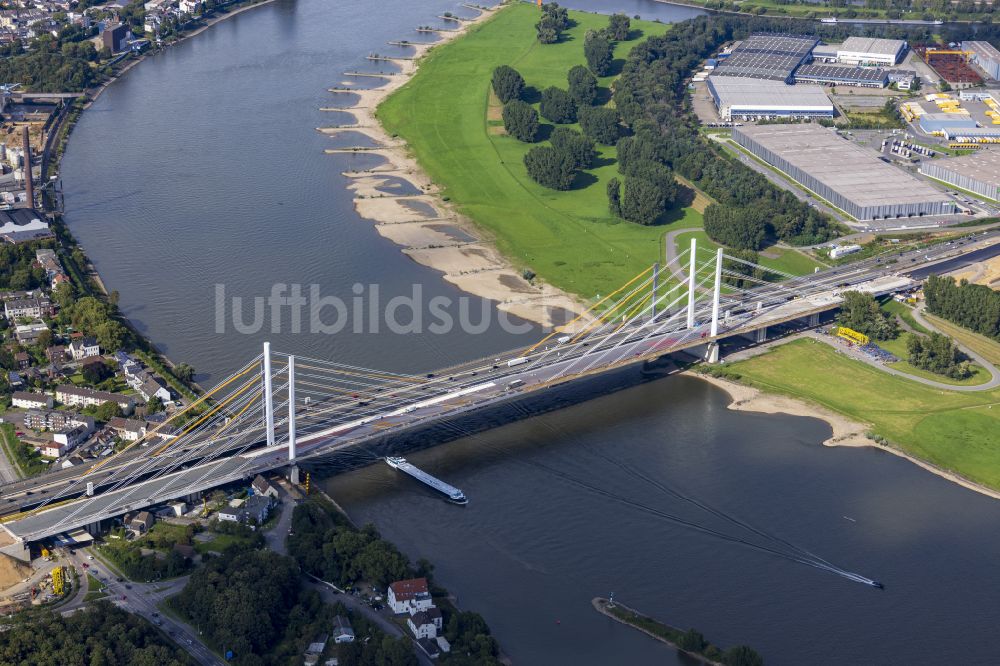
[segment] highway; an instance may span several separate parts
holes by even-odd
[[[637,316],[626,322],[592,324],[593,329],[561,343],[555,336],[532,348],[517,349],[495,357],[478,359],[418,377],[383,373],[384,379],[351,379],[358,387],[348,391],[324,389],[318,379],[323,361],[296,359],[296,414],[298,461],[305,461],[342,450],[363,450],[365,443],[399,431],[424,426],[584,376],[710,342],[711,299],[698,301],[694,327],[688,329],[684,318],[686,298],[683,288],[668,296],[675,301],[652,318]],[[240,418],[223,437],[216,430],[171,446],[153,456],[149,448],[135,447],[94,472],[73,467],[2,487],[1,507],[6,514],[37,506],[42,498],[58,500],[82,495],[84,481],[95,481],[96,497],[55,507],[7,522],[4,526],[19,539],[32,540],[132,510],[287,465],[287,407],[275,405],[276,447],[263,448],[265,433],[259,407]],[[720,317],[719,340],[836,307],[840,291],[853,287],[892,291],[907,283],[906,275],[921,276],[973,257],[983,258],[1000,253],[1000,230],[968,240],[892,256],[869,259],[723,297],[720,308],[729,315]],[[276,355],[276,403],[285,400],[280,386],[288,356]]]

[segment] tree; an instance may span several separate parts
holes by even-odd
[[[501,103],[505,104],[511,100],[519,98],[525,86],[525,82],[522,76],[513,68],[507,65],[501,65],[494,69],[492,77],[492,87],[494,92]]]
[[[569,190],[577,174],[572,156],[561,152],[554,148],[546,146],[535,146],[524,156],[524,161],[529,177],[545,187],[558,190]]]
[[[611,42],[601,34],[589,30],[585,38],[584,48],[584,52],[587,64],[591,71],[598,76],[605,76],[610,75],[613,61],[613,48]]]
[[[184,362],[182,362],[173,367],[173,373],[177,378],[184,382],[188,382],[192,381],[194,374],[194,368],[190,365]]]
[[[609,24],[606,33],[610,39],[617,41],[623,41],[628,40],[630,28],[630,20],[628,16],[617,12],[609,17]]]
[[[626,178],[621,206],[622,218],[643,225],[652,225],[665,210],[666,200],[659,186],[655,183],[640,177]]]
[[[582,65],[576,65],[569,70],[567,75],[569,87],[569,94],[576,104],[581,106],[593,104],[597,96],[597,79],[587,68]]]
[[[918,368],[955,379],[965,379],[972,375],[971,365],[952,340],[946,336],[933,331],[929,336],[911,335],[907,341],[908,360],[910,364]]]
[[[894,316],[881,310],[877,301],[871,294],[854,291],[847,291],[842,293],[843,302],[837,320],[840,325],[864,334],[875,340],[886,340],[895,338],[897,334],[897,323]]]
[[[48,329],[44,329],[38,335],[36,343],[40,349],[44,350],[51,346],[52,342],[52,332]]]
[[[763,660],[761,656],[748,646],[736,646],[726,651],[723,656],[722,663],[726,666],[763,666]]]
[[[535,142],[539,126],[538,113],[532,106],[518,99],[507,102],[503,107],[502,116],[506,133],[511,136],[523,142]]]
[[[704,649],[706,642],[703,635],[694,629],[690,629],[683,634],[678,642],[678,648],[692,652],[700,652]]]
[[[108,369],[103,362],[98,362],[94,363],[88,363],[83,366],[81,373],[84,379],[91,385],[97,385],[109,375]]]
[[[554,148],[564,154],[568,155],[572,158],[575,169],[585,169],[590,167],[596,155],[593,141],[572,129],[565,127],[558,127],[551,133],[550,142]]]
[[[115,417],[122,416],[121,408],[117,402],[107,401],[98,406],[95,412],[95,416],[98,421],[106,422]]]
[[[100,345],[104,350],[111,351],[121,349],[128,334],[128,330],[120,322],[110,319],[95,327],[93,330]]]
[[[147,414],[154,414],[158,412],[163,411],[164,407],[162,400],[158,397],[154,395],[147,401],[146,406],[146,410]]]
[[[560,40],[563,31],[569,27],[569,22],[567,10],[558,6],[555,2],[542,4],[542,17],[536,25],[537,37],[538,41],[544,44],[554,43]]]
[[[577,113],[576,104],[568,92],[554,86],[550,86],[543,91],[539,108],[541,116],[555,123],[564,124],[576,122]]]
[[[757,252],[750,250],[729,248],[723,261],[723,273],[722,281],[739,289],[748,289],[758,286],[766,277],[763,269],[758,266],[759,257]]]
[[[621,217],[622,213],[621,208],[621,182],[616,178],[611,178],[608,182],[606,189],[609,206],[609,211],[616,217]]]
[[[755,207],[736,208],[712,202],[706,209],[703,216],[704,227],[705,231],[710,238],[719,243],[733,248],[756,251],[762,247],[767,235],[767,223],[762,212]]]
[[[606,145],[615,145],[619,138],[620,130],[618,114],[614,109],[601,107],[585,106],[580,107],[578,111],[578,118],[582,131],[597,142]]]

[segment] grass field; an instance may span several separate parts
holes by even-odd
[[[411,81],[385,101],[378,109],[379,118],[389,132],[404,137],[433,180],[443,188],[443,195],[493,237],[500,250],[519,268],[529,268],[549,283],[586,298],[610,292],[662,257],[662,236],[672,228],[701,226],[701,215],[689,207],[670,211],[664,224],[647,228],[611,217],[607,209],[606,182],[617,175],[615,148],[602,146],[596,167],[582,174],[573,190],[562,192],[545,189],[528,178],[522,158],[531,146],[496,132],[497,119],[487,120],[492,69],[504,63],[516,67],[536,94],[552,84],[567,89],[566,73],[573,65],[584,64],[583,45],[585,31],[606,26],[608,17],[570,11],[574,25],[559,44],[542,45],[534,38],[538,9],[525,3],[501,9],[493,19],[471,29],[469,34],[430,52]],[[667,25],[633,20],[633,38],[616,46],[616,72],[631,47],[648,35],[666,32]],[[610,99],[609,85],[614,77],[599,79],[601,100]]]
[[[894,300],[890,299],[881,304],[881,309],[896,315],[912,328],[918,332],[925,334],[929,334],[928,330],[917,322],[912,316],[910,307]]]
[[[976,385],[988,382],[992,376],[978,364],[973,364],[972,369],[973,375],[960,381],[915,367],[905,360],[894,363],[888,365],[893,368],[902,372],[946,384],[959,385]],[[876,341],[877,345],[885,349],[901,359],[907,359],[909,354],[907,347],[908,340],[912,333],[902,332],[894,340]]]
[[[763,266],[794,275],[804,275],[813,272],[816,267],[824,267],[820,263],[793,249],[773,246],[759,252],[759,263]],[[697,238],[699,248],[707,248],[713,252],[720,246],[710,239],[704,231],[693,231],[678,234],[676,238],[677,247],[681,251],[688,247],[692,238]],[[773,274],[770,278],[776,278]]]
[[[1000,343],[978,334],[948,321],[925,312],[923,317],[941,332],[946,334],[980,355],[995,365],[1000,365]]]
[[[982,392],[962,393],[936,389],[890,375],[836,353],[824,343],[807,339],[802,339],[781,346],[764,355],[729,365],[728,372],[737,374],[742,381],[768,391],[803,398],[863,422],[871,423],[873,432],[886,438],[904,451],[992,488],[1000,489],[1000,447],[997,434],[1000,430],[1000,389]]]

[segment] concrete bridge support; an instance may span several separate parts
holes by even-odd
[[[755,340],[758,344],[763,343],[767,341],[767,327],[765,326],[760,328],[755,331]]]
[[[720,362],[720,344],[717,342],[711,342],[707,347],[706,352],[704,357],[706,362],[710,364],[715,364]]]
[[[808,316],[808,327],[813,328],[820,326],[820,313],[815,313]]]

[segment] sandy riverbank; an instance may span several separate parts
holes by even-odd
[[[415,261],[443,273],[444,279],[467,293],[494,301],[500,310],[547,327],[559,326],[581,314],[586,308],[575,297],[551,286],[526,280],[469,219],[461,215],[439,195],[439,190],[398,138],[389,136],[375,116],[379,104],[408,81],[417,70],[420,58],[432,48],[446,43],[493,16],[498,9],[482,9],[478,17],[462,21],[456,29],[438,33],[440,40],[433,43],[412,43],[413,56],[389,60],[399,66],[400,72],[382,76],[385,85],[371,89],[351,89],[348,81],[339,84],[330,92],[357,96],[353,104],[332,105],[326,110],[350,113],[356,120],[342,126],[316,128],[329,136],[358,134],[374,142],[378,146],[364,151],[384,157],[385,163],[370,170],[344,173],[351,181],[349,188],[355,195],[354,204],[359,216],[374,222],[379,234],[402,247],[405,254]],[[405,182],[421,193],[411,196],[394,193]],[[329,153],[350,153],[351,148],[330,148]]]
[[[895,447],[879,444],[866,436],[870,426],[823,407],[809,403],[804,400],[764,392],[755,388],[724,379],[688,371],[683,374],[704,380],[727,392],[732,400],[728,408],[732,410],[772,414],[778,413],[816,418],[826,421],[833,430],[832,436],[823,442],[824,446],[870,447],[898,456],[932,473],[968,489],[999,500],[1000,492],[972,481],[960,475],[913,456]]]

